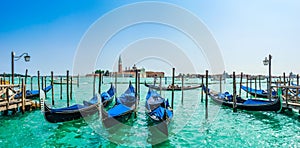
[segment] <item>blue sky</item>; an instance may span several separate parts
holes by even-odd
[[[217,42],[223,58],[225,66],[225,70],[232,74],[232,71],[256,74],[267,74],[267,67],[263,66],[262,61],[267,54],[272,54],[272,70],[274,74],[281,74],[284,72],[288,72],[300,73],[298,66],[298,61],[300,42],[299,43],[300,27],[300,2],[296,0],[281,1],[283,0],[245,1],[229,0],[225,1],[217,0],[207,1],[190,0],[186,1],[163,1],[169,3],[174,4],[187,10],[198,17],[207,27]],[[79,2],[75,2],[70,0],[62,1],[13,1],[3,0],[0,5],[0,64],[0,72],[10,73],[11,69],[10,58],[10,54],[12,50],[18,55],[24,52],[28,52],[31,56],[31,60],[28,64],[21,60],[15,62],[15,72],[20,73],[24,73],[27,67],[30,74],[36,74],[36,70],[40,70],[42,74],[48,74],[52,71],[57,74],[65,74],[67,69],[72,71],[74,58],[77,49],[84,35],[93,24],[103,16],[119,7],[141,1],[120,1],[114,0]],[[124,30],[122,30],[112,38],[103,51],[103,55],[107,58],[116,59],[116,57],[109,57],[115,53],[120,53],[127,50],[134,49],[132,44],[143,39],[152,38],[162,38],[174,43],[184,50],[187,56],[194,60],[197,57],[205,59],[205,55],[197,53],[193,55],[192,48],[194,48],[191,42],[179,32],[169,27],[152,24],[139,24],[141,25],[131,26]],[[170,71],[167,64],[161,64],[157,61],[151,61],[151,59],[139,64],[149,70],[157,70]],[[102,56],[98,54],[98,58],[95,68],[112,69],[110,65],[111,61],[116,62],[116,60],[103,60]],[[209,68],[207,61],[202,60],[200,65],[193,63],[197,72],[204,73],[205,69]],[[132,63],[128,62],[132,57],[124,55],[123,62],[124,66],[132,66]],[[113,26],[114,19],[122,19],[120,18],[112,18],[111,22]],[[142,59],[130,60],[136,62]],[[183,68],[181,72],[186,72]],[[128,39],[127,43],[124,39]],[[124,49],[125,46],[129,48]]]

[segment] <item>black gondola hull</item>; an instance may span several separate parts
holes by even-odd
[[[276,99],[276,100],[267,104],[247,104],[237,103],[237,109],[245,110],[250,111],[280,111],[282,106],[281,103],[280,99]],[[213,95],[209,94],[210,98],[215,102],[222,105],[233,108],[233,102],[229,102],[222,100],[224,99],[219,99],[217,95]]]
[[[63,122],[79,119],[85,117],[87,117],[93,115],[99,111],[98,109],[98,105],[96,104],[83,108],[78,110],[59,112],[53,112],[49,111],[51,110],[45,103],[45,110],[44,114],[45,118],[47,121],[52,123]]]

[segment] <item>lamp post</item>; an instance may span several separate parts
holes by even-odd
[[[265,66],[269,65],[269,75],[268,90],[268,97],[270,101],[271,99],[272,94],[271,85],[271,81],[272,83],[271,78],[271,61],[272,57],[269,53],[269,57],[267,58],[266,56],[265,59],[264,58],[263,63]]]
[[[30,60],[30,55],[29,57],[28,53],[23,53],[19,56],[15,56],[15,53],[13,52],[11,52],[11,64],[12,68],[11,66],[12,74],[12,84],[14,84],[14,61],[18,61],[20,58],[24,56],[24,58],[25,62],[29,62]]]

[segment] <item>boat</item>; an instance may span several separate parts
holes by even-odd
[[[255,96],[259,98],[268,98],[268,94],[269,95],[268,91],[257,89],[255,89],[245,86],[242,85],[241,89],[242,89],[248,93],[253,96]],[[276,91],[272,91],[272,96],[276,96],[277,92]]]
[[[28,99],[39,97],[40,93],[39,94],[39,90],[26,90],[26,93],[25,98]],[[52,85],[50,85],[48,86],[43,89],[42,90],[46,93],[52,89]],[[17,94],[16,94],[14,98],[17,99],[21,98],[22,96],[22,92],[21,92]]]
[[[156,90],[168,91],[172,91],[172,85],[167,86],[169,87],[165,87],[161,86],[163,87],[147,84],[146,81],[144,85],[149,88]],[[185,86],[184,85],[183,90],[189,90],[196,89],[201,87],[201,85],[196,85],[192,86]],[[182,87],[177,85],[175,85],[174,90],[175,91],[181,91],[182,89]]]
[[[282,98],[282,92],[281,88],[279,89],[278,90],[278,97],[270,101],[269,100],[253,99],[242,99],[242,98],[237,96],[236,98],[237,102],[236,104],[237,108],[238,109],[250,111],[273,111],[280,112],[282,108],[282,101],[281,96]],[[208,90],[208,94],[213,101],[219,104],[229,107],[233,108],[233,95],[227,92],[223,93],[218,93],[209,89]],[[206,94],[206,89],[203,85],[203,90]]]
[[[145,106],[147,110],[146,113],[149,120],[150,118],[150,123],[149,125],[156,128],[162,133],[166,136],[170,135],[169,134],[168,130],[169,124],[171,120],[173,117],[173,111],[170,107],[168,102],[169,101],[164,98],[163,98],[155,91],[149,88],[146,98],[146,101]]]
[[[92,115],[98,112],[99,103],[98,102],[99,97],[96,94],[93,98],[88,101],[83,101],[83,104],[76,104],[68,107],[60,108],[55,109],[53,108],[48,107],[46,103],[44,103],[44,111],[43,109],[44,116],[47,121],[51,123],[64,122],[79,119],[83,117],[87,117]]]
[[[114,94],[115,94],[115,89],[112,83],[111,82],[111,86],[108,91],[101,93],[101,101],[103,106],[105,107],[107,106],[112,102]]]
[[[63,80],[58,79],[54,79],[53,82],[53,84],[65,84],[63,85],[67,84],[67,79],[65,78],[61,79]],[[71,79],[69,79],[69,84],[73,83],[71,84],[76,85],[77,85],[78,82],[77,79],[72,79],[72,82]]]
[[[135,95],[135,90],[131,83],[131,81],[128,88],[120,97],[116,98],[116,102],[114,106],[107,111],[106,112],[103,105],[101,105],[101,108],[102,122],[105,127],[108,128],[112,127],[120,123],[126,123],[132,116],[136,108],[136,103],[137,99]]]

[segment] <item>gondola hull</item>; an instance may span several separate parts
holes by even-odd
[[[79,119],[83,117],[87,117],[92,115],[98,112],[98,104],[94,104],[84,108],[82,108],[78,110],[72,110],[60,112],[52,112],[50,108],[45,104],[45,109],[44,114],[45,118],[47,121],[52,123],[63,122]]]
[[[152,118],[151,115],[150,116],[148,112],[147,115],[149,130],[151,127],[153,131],[151,132],[160,132],[155,134],[162,134],[164,136],[168,137],[169,133],[169,125],[171,120],[167,119],[162,121],[158,121]],[[156,129],[153,129],[154,128]]]
[[[120,97],[119,96],[116,100],[116,104],[111,108],[107,111],[104,109],[104,105],[101,105],[101,110],[102,122],[105,128],[110,128],[121,123],[126,124],[130,124],[130,122],[129,122],[135,111],[137,102],[136,103],[137,99],[135,95],[135,90],[131,83],[131,81],[128,88]]]
[[[101,114],[102,122],[104,126],[104,127],[109,128],[110,128],[119,124],[124,123],[124,124],[130,119],[132,119],[130,118],[135,115],[132,114],[134,114],[134,110],[131,110],[125,113],[124,113],[121,115],[113,117],[110,117],[106,111],[105,112],[103,105],[101,108]]]
[[[40,95],[38,90],[31,90],[33,91],[27,90],[26,93],[25,97],[26,99],[30,99],[39,97],[39,95]],[[52,89],[52,86],[50,85],[42,90],[46,93]],[[14,96],[16,97],[13,98],[18,99],[22,97],[22,93],[20,93]]]
[[[172,88],[166,87],[161,87],[153,85],[150,85],[146,83],[144,85],[149,88],[156,90],[168,91],[172,91]],[[183,90],[189,90],[196,89],[201,87],[201,85],[197,85],[193,86],[187,86],[183,87]],[[174,91],[181,91],[182,89],[182,87],[176,87],[175,86]]]
[[[146,111],[148,113],[146,113],[148,121],[148,126],[154,131],[156,131],[155,135],[159,134],[159,133],[167,137],[168,137],[169,133],[169,125],[171,120],[173,116],[173,112],[169,106],[167,101],[163,98],[155,91],[151,89],[150,88],[146,97],[146,105],[145,103]]]
[[[280,111],[282,107],[281,101],[280,98],[279,98],[272,101],[259,100],[259,102],[265,103],[263,104],[252,104],[236,103],[237,107],[237,109],[245,110],[250,111]],[[233,108],[233,102],[229,102],[224,100],[224,99],[218,97],[218,94],[214,94],[210,93],[209,95],[212,100],[217,103],[225,106]]]
[[[240,87],[246,92],[253,96],[254,96],[258,98],[268,98],[269,95],[268,92],[262,90],[258,90],[248,87],[244,86]],[[276,96],[276,93],[278,92],[272,91],[272,96]]]

